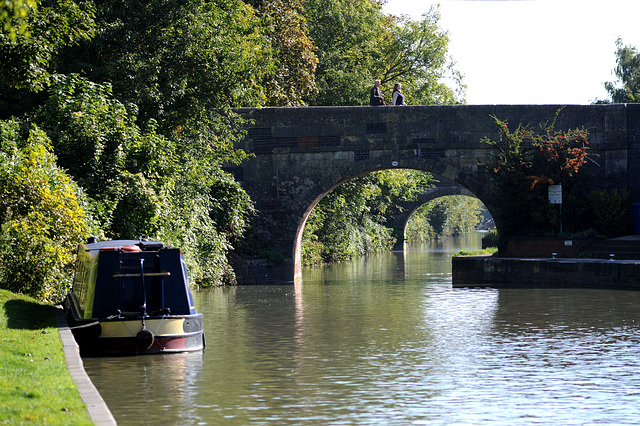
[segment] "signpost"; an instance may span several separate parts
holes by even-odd
[[[548,199],[550,204],[562,204],[562,185],[549,185],[548,190]]]
[[[562,184],[558,185],[549,185],[548,190],[548,200],[550,204],[558,204],[560,211],[560,233],[564,232],[563,231],[562,220]]]

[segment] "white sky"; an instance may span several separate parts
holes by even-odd
[[[631,45],[640,49],[640,0],[521,0],[388,0],[384,10],[388,13],[410,15],[415,21],[434,4],[440,4],[440,27],[450,33],[449,53],[457,64],[455,68],[464,74],[464,81],[467,86],[466,99],[468,104],[588,104],[597,99],[608,99],[608,94],[601,83],[615,80],[613,73],[616,63],[615,42],[619,35],[625,45]]]

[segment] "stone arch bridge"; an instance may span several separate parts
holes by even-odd
[[[457,186],[455,191],[473,194],[486,205],[499,230],[501,218],[493,199],[487,177],[477,164],[489,159],[489,146],[480,142],[485,137],[495,140],[499,137],[492,116],[508,122],[512,129],[521,124],[536,128],[554,120],[557,111],[556,128],[563,130],[583,128],[589,131],[590,155],[596,157],[599,166],[592,177],[593,187],[627,188],[635,200],[640,201],[640,104],[615,104],[611,105],[499,105],[419,106],[397,107],[313,107],[291,108],[245,108],[237,111],[248,121],[246,138],[237,145],[254,156],[238,166],[228,168],[253,199],[258,212],[253,222],[254,236],[272,251],[282,254],[286,261],[278,268],[265,266],[262,262],[248,262],[238,274],[240,282],[255,283],[291,281],[300,276],[301,238],[307,216],[324,195],[339,185],[359,175],[382,169],[405,168],[427,171]]]

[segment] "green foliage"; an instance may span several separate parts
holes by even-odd
[[[215,108],[265,105],[268,95],[263,83],[276,73],[273,48],[267,37],[263,23],[252,7],[237,0],[206,1],[202,0],[154,0],[146,2],[123,2],[119,0],[107,0],[98,4],[96,20],[99,29],[95,38],[67,51],[59,63],[59,69],[66,73],[79,73],[96,82],[111,82],[116,98],[123,102],[138,105],[138,118],[143,124],[154,118],[159,124],[159,129],[166,137],[190,123],[197,128],[196,119]]]
[[[478,250],[462,250],[458,252],[455,256],[470,256],[489,255],[493,255],[497,253],[498,251],[497,247],[487,247],[489,248]]]
[[[48,100],[40,114],[42,126],[49,131],[60,165],[67,170],[86,191],[92,202],[94,213],[106,236],[110,238],[131,238],[153,234],[157,228],[154,224],[154,209],[148,210],[158,196],[153,183],[161,185],[161,180],[172,154],[172,145],[168,143],[150,127],[146,132],[141,131],[135,123],[135,118],[124,105],[112,98],[111,87],[107,85],[98,85],[76,75],[67,76],[57,75],[54,80]]]
[[[190,276],[199,286],[208,286],[235,283],[235,275],[225,256],[233,248],[232,244],[243,236],[247,224],[248,216],[252,211],[252,204],[250,198],[229,175],[219,170],[210,176],[200,173],[197,162],[185,165],[181,174],[176,174],[171,186],[168,190],[172,194],[170,203],[163,207],[162,221],[157,234],[159,239],[182,249],[188,264]]]
[[[43,126],[49,129],[60,162],[86,190],[91,199],[91,210],[107,238],[157,238],[183,250],[193,281],[199,285],[209,285],[233,282],[234,277],[225,257],[232,243],[243,235],[251,208],[249,197],[230,176],[220,170],[220,162],[243,158],[241,154],[230,148],[239,134],[229,129],[237,127],[234,116],[210,115],[201,117],[205,127],[221,129],[217,134],[208,133],[196,134],[194,129],[186,127],[171,140],[157,133],[154,120],[143,130],[137,126],[132,110],[114,99],[109,85],[98,85],[76,75],[57,76],[48,101],[40,115]]]
[[[302,244],[301,253],[302,263],[305,265],[319,265],[325,263],[323,256],[324,252],[324,246],[317,234],[318,228],[319,230],[322,224],[317,218],[313,217],[311,221],[307,220],[304,230]]]
[[[416,210],[411,216],[405,230],[405,237],[407,242],[423,242],[439,238],[429,221],[429,214],[433,206],[431,203],[427,203]]]
[[[560,216],[557,206],[548,203],[548,185],[562,184],[564,192],[571,192],[579,171],[586,162],[588,151],[588,133],[584,130],[557,131],[554,126],[555,122],[544,126],[538,134],[528,128],[520,126],[513,132],[508,128],[508,124],[494,117],[495,122],[501,136],[498,141],[484,139],[483,142],[494,147],[493,161],[485,165],[497,190],[496,194],[505,235],[543,235],[559,227]]]
[[[405,17],[389,17],[390,24],[388,29],[392,36],[387,38],[388,42],[379,46],[382,56],[381,63],[384,67],[379,74],[382,81],[391,83],[387,93],[391,93],[392,84],[401,80],[403,91],[412,104],[420,105],[435,104],[455,104],[464,102],[465,86],[462,82],[462,75],[454,69],[454,64],[447,55],[449,39],[447,33],[438,26],[440,16],[437,6],[431,6],[418,22]],[[442,82],[447,80],[454,84],[452,89]]]
[[[630,45],[624,46],[620,37],[616,42],[616,50],[617,64],[614,72],[617,80],[612,82],[605,82],[604,86],[611,98],[611,102],[616,103],[636,103],[640,101],[640,54],[636,48]],[[600,101],[600,103],[606,103],[609,101]]]
[[[421,242],[433,239],[470,232],[478,228],[481,223],[482,210],[480,201],[473,197],[457,195],[437,198],[418,208],[412,215],[407,225],[406,237],[409,242]]]
[[[457,235],[470,232],[477,229],[481,223],[482,212],[481,203],[478,199],[470,196],[455,195],[436,200],[433,200],[438,204],[446,206],[446,222],[447,226],[443,227],[443,231],[447,230],[450,235]]]
[[[58,54],[63,44],[43,51],[50,53],[45,62],[26,57],[26,63],[35,60],[44,77],[40,88],[52,82],[48,95],[18,109],[36,115],[39,124],[51,136],[59,162],[87,192],[90,201],[82,205],[99,224],[101,237],[116,238],[157,237],[180,247],[186,255],[193,281],[201,285],[220,284],[234,279],[225,255],[243,234],[252,207],[248,196],[231,177],[221,171],[221,164],[241,161],[246,155],[233,146],[241,136],[242,119],[229,111],[228,106],[264,104],[268,98],[264,83],[274,74],[274,47],[267,41],[264,24],[251,7],[234,0],[179,2],[175,1],[125,2],[115,0],[98,2],[95,11],[96,37]],[[50,10],[52,35],[67,22],[76,22],[68,45],[91,33],[77,21],[79,11],[94,12],[71,2],[64,2]],[[16,110],[14,100],[23,98],[20,93],[9,96],[0,93],[0,107],[3,113]],[[32,32],[30,43],[46,43],[48,34]],[[23,57],[15,50],[7,53],[20,64]],[[70,73],[51,77],[52,69]],[[36,111],[37,101],[45,105]],[[288,53],[292,57],[303,50]]]
[[[21,130],[18,121],[0,122],[0,141],[1,145],[0,174],[0,286],[12,291],[29,295],[43,301],[59,303],[70,289],[73,254],[77,245],[89,232],[89,222],[78,201],[79,189],[64,172],[57,167],[48,137],[34,125]]]
[[[628,235],[631,233],[632,223],[630,193],[623,189],[603,190],[592,191],[588,199],[593,215],[593,220],[592,225],[600,234],[610,238]]]
[[[305,14],[308,23],[310,36],[317,48],[318,64],[316,75],[318,94],[308,100],[311,105],[361,105],[369,102],[368,91],[378,71],[377,63],[379,58],[377,42],[381,40],[385,32],[386,21],[379,5],[369,0],[308,0],[305,5]]]
[[[317,92],[315,84],[315,72],[318,60],[314,52],[316,48],[308,34],[307,24],[304,15],[304,0],[266,0],[261,2],[257,9],[265,24],[266,40],[270,43],[273,50],[273,58],[275,62],[273,72],[266,75],[264,85],[267,96],[267,106],[299,106],[304,104],[304,100]]]
[[[28,36],[26,20],[27,15],[30,9],[36,6],[36,0],[5,0],[0,3],[0,23],[2,26],[2,33],[9,38],[10,41],[15,41],[16,37],[20,35]]]
[[[50,77],[50,64],[64,47],[72,45],[93,35],[94,25],[92,3],[83,1],[28,1],[21,2],[12,2],[14,14],[21,16],[23,21],[17,36],[12,26],[4,26],[0,34],[0,81],[14,88],[25,88],[36,91],[42,90],[47,87]],[[26,8],[31,9],[26,14]]]
[[[385,225],[398,211],[400,201],[415,201],[418,196],[431,187],[432,175],[423,172],[407,170],[385,170],[360,176],[343,184],[325,196],[311,213],[306,223],[302,241],[303,253],[303,263],[308,264],[346,260],[364,254],[390,249],[394,242],[391,232]]]

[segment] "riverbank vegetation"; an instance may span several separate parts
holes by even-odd
[[[498,252],[498,248],[496,247],[488,247],[488,248],[477,250],[462,250],[458,252],[455,256],[487,256],[496,254]]]
[[[55,319],[55,308],[41,303],[32,298],[0,289],[0,337],[2,341],[0,348],[0,417],[5,424],[87,425],[92,424],[83,402],[67,369],[60,338]]]
[[[89,235],[105,238],[155,238],[183,249],[194,285],[207,286],[236,282],[227,255],[244,241],[253,209],[251,200],[224,167],[239,163],[248,155],[233,146],[243,135],[243,121],[230,108],[249,106],[366,105],[372,80],[380,78],[389,94],[394,81],[401,81],[411,103],[463,103],[464,87],[447,54],[448,35],[438,27],[438,8],[433,8],[419,21],[384,14],[380,2],[369,0],[248,0],[119,2],[16,0],[1,4],[0,55],[0,166],[0,223],[0,285],[49,302],[58,302],[69,289],[75,245]],[[355,233],[355,224],[366,223],[368,237],[344,250],[351,253],[388,247],[390,238],[375,223],[383,205],[377,202],[363,209],[353,200],[358,221],[344,220]],[[338,206],[346,195],[370,187],[364,182],[326,199]],[[330,208],[310,219],[310,228],[326,228],[317,218],[327,215]]]
[[[412,215],[407,224],[406,233],[406,240],[411,243],[420,243],[430,240],[470,232],[483,227],[483,215],[485,208],[477,198],[460,195],[453,195],[434,199],[419,207]]]

